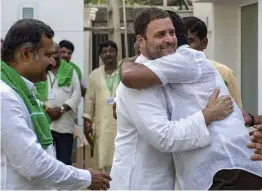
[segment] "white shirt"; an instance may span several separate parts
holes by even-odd
[[[116,92],[117,112],[117,134],[115,142],[115,150],[111,172],[112,181],[109,188],[113,190],[119,189],[124,190],[133,189],[152,190],[174,190],[175,177],[174,174],[175,170],[171,152],[189,150],[204,147],[211,143],[211,141],[202,112],[200,111],[184,119],[177,121],[170,121],[167,102],[164,91],[163,86],[157,86],[142,90],[128,89],[121,82]],[[144,56],[140,55],[135,62],[141,63],[147,60]]]
[[[51,126],[51,130],[55,131],[59,133],[68,133],[73,134],[74,130],[74,125],[75,121],[74,121],[77,116],[76,114],[76,110],[81,100],[81,92],[80,83],[76,72],[73,69],[73,72],[72,81],[70,86],[67,86],[59,87],[57,78],[51,71],[49,72],[47,77],[48,85],[48,89],[49,95],[51,94],[53,99],[48,99],[48,100],[45,104],[49,107],[60,107],[64,104],[67,104],[71,109],[63,114],[58,120],[54,121],[52,121]]]
[[[69,189],[73,190],[78,189],[85,189],[91,184],[91,176],[89,171],[85,170],[77,169],[71,166],[67,166],[55,159],[55,153],[52,145],[49,146],[47,150],[43,150],[37,139],[28,109],[21,98],[14,90],[1,80],[0,82],[1,104],[1,190],[12,190],[16,189],[21,190],[31,190],[54,189],[58,188],[63,189]],[[35,87],[29,80],[24,79],[29,89],[35,92]]]
[[[250,161],[253,151],[247,148],[247,144],[251,141],[249,135],[248,131],[244,124],[242,113],[238,107],[234,102],[234,112],[227,118],[223,120],[214,122],[208,127],[212,140],[212,144],[204,148],[185,152],[174,152],[173,155],[176,171],[176,175],[179,182],[179,186],[182,190],[186,189],[197,190],[205,190],[209,189],[213,182],[213,177],[220,169],[242,169],[262,177],[262,169],[259,162]],[[165,86],[165,88],[170,87],[166,91],[167,100],[172,100],[168,104],[171,106],[172,120],[178,120],[186,117],[206,107],[208,101],[215,88],[220,88],[220,95],[229,95],[228,90],[222,78],[213,66],[207,59],[204,53],[191,49],[187,44],[177,49],[176,53],[145,63],[145,65],[157,75]]]

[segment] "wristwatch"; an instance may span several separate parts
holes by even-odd
[[[251,118],[251,124],[246,125],[247,127],[254,126],[256,123],[254,116],[250,113],[248,113]]]
[[[64,113],[65,109],[64,106],[61,106],[60,108],[60,112],[63,113]]]

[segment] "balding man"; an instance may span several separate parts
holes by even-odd
[[[60,50],[59,44],[54,43],[54,52],[53,57],[56,63],[56,66],[52,68],[52,70],[48,72],[47,81],[41,83],[37,85],[38,95],[41,101],[45,103],[47,113],[50,117],[52,121],[51,126],[51,130],[56,150],[57,159],[65,164],[70,165],[72,164],[71,160],[72,152],[73,139],[74,125],[74,120],[76,116],[76,109],[80,102],[81,98],[81,94],[80,83],[77,74],[72,65],[61,59],[59,54]]]

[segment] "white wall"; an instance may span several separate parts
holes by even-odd
[[[197,17],[206,23],[208,30],[208,45],[206,51],[205,49],[206,56],[212,59],[214,58],[214,37],[215,33],[214,26],[214,8],[213,3],[195,3],[193,4],[194,10],[193,8],[194,14],[194,16]]]
[[[214,44],[215,42],[214,50],[215,54],[214,55],[214,59],[219,62],[226,65],[234,71],[238,80],[239,88],[241,83],[241,29],[240,12],[240,8],[238,5],[220,4],[214,4],[214,27],[215,33]]]
[[[22,18],[21,11],[23,6],[34,7],[35,9],[35,18],[44,22],[49,25],[55,31],[55,35],[54,40],[58,42],[63,39],[67,39],[73,43],[75,47],[75,51],[72,58],[72,61],[79,66],[82,71],[84,67],[84,35],[83,31],[84,19],[83,13],[84,9],[84,0],[1,0],[1,16],[2,14],[1,23],[1,37],[5,36],[8,30],[15,21]],[[79,110],[80,111],[79,116],[81,120],[82,109],[82,105],[81,103]]]

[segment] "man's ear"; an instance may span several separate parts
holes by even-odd
[[[145,46],[145,42],[144,39],[141,35],[137,35],[136,38],[136,40],[140,48]]]
[[[32,53],[28,47],[22,47],[24,48],[20,49],[19,55],[21,60],[25,62],[27,62],[32,59],[33,54]]]
[[[208,42],[208,38],[206,37],[202,39],[202,48],[203,50],[207,48]]]

